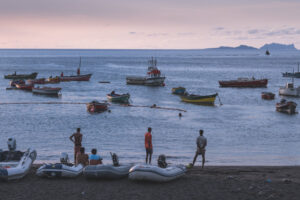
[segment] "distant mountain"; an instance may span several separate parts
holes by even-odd
[[[294,44],[290,44],[288,45],[276,43],[272,43],[270,44],[266,44],[260,48],[260,50],[264,50],[264,51],[268,49],[270,51],[295,51],[299,50],[295,48]]]
[[[217,48],[213,48],[205,49],[206,50],[257,50],[259,49],[249,46],[245,45],[241,45],[237,47],[233,47],[223,46]]]

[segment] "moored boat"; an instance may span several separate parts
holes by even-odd
[[[49,77],[49,78],[45,80],[45,84],[53,84],[60,83],[60,77],[57,76],[53,78],[51,77]]]
[[[210,95],[204,95],[206,96],[200,95],[195,95],[193,94],[181,96],[180,97],[183,102],[198,104],[207,105],[214,105],[215,100],[217,95],[219,94],[217,93]]]
[[[36,94],[49,95],[58,96],[60,91],[61,91],[61,88],[44,87],[33,87],[32,90],[32,92]]]
[[[38,73],[36,72],[29,74],[16,74],[16,71],[14,74],[6,75],[3,77],[6,79],[35,79],[37,77]]]
[[[156,86],[164,86],[164,84],[165,76],[162,75],[160,71],[157,67],[157,60],[152,58],[149,62],[148,60],[148,67],[147,76],[127,76],[126,79],[126,83],[128,84],[137,85]]]
[[[262,92],[261,95],[262,99],[269,100],[273,100],[275,98],[275,94],[271,92]]]
[[[178,87],[176,88],[172,88],[172,94],[183,95],[185,94],[186,90],[186,88],[182,87]]]
[[[113,93],[107,94],[107,99],[112,102],[127,103],[129,102],[130,95],[129,93],[125,94],[117,94],[113,92],[115,91],[111,92]]]
[[[99,102],[95,100],[91,102],[86,104],[87,108],[87,111],[91,113],[98,113],[106,111],[108,108],[108,104],[104,102],[104,103]]]
[[[252,88],[261,87],[267,87],[268,79],[255,79],[254,77],[252,78],[239,78],[236,80],[223,81],[219,81],[220,87],[248,87]]]
[[[45,84],[45,78],[42,78],[38,79],[30,79],[26,80],[26,84]]]
[[[283,78],[284,77],[299,78],[300,78],[299,63],[298,64],[298,71],[296,72],[294,72],[294,68],[292,73],[290,72],[288,72],[282,73]]]
[[[60,81],[64,82],[71,81],[89,81],[92,75],[93,74],[86,74],[84,75],[80,75],[66,76],[62,76],[60,77]]]
[[[280,87],[279,91],[279,95],[286,96],[300,97],[300,87],[299,85],[296,89],[294,86],[294,83],[287,83],[285,87]]]
[[[16,142],[14,138],[9,138],[7,144],[8,142],[8,151],[0,151],[0,179],[7,180],[15,180],[20,179],[27,175],[32,165],[32,164],[36,158],[37,154],[35,150],[29,148],[28,150],[24,152],[16,150]]]
[[[292,101],[288,101],[288,102],[284,99],[282,99],[280,103],[276,103],[276,111],[289,114],[295,114],[296,112],[296,108],[297,104],[296,103]]]
[[[152,165],[134,165],[129,171],[129,178],[130,180],[143,181],[164,182],[166,182],[174,180],[184,175],[186,171],[186,169],[184,165],[171,166],[164,168]]]
[[[23,90],[33,91],[32,90],[32,88],[35,86],[31,84],[15,84],[16,88]]]
[[[25,84],[25,81],[22,79],[18,80],[11,80],[10,83],[11,88],[12,87],[16,87],[16,84]]]

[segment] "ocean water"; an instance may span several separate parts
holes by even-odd
[[[83,145],[89,154],[92,148],[97,148],[105,163],[111,163],[109,152],[114,152],[118,154],[121,162],[144,162],[145,153],[144,144],[144,135],[149,125],[153,130],[153,142],[154,150],[153,158],[155,162],[159,154],[164,154],[168,156],[168,163],[191,163],[196,147],[195,141],[198,135],[199,129],[203,129],[208,140],[207,153],[207,165],[300,165],[300,114],[290,116],[275,111],[275,104],[282,98],[278,96],[278,88],[292,80],[281,76],[281,72],[292,71],[300,60],[300,53],[276,53],[267,57],[262,52],[232,51],[168,50],[4,50],[0,51],[0,149],[6,149],[7,138],[16,137],[18,149],[24,150],[30,147],[36,149],[38,154],[37,163],[59,161],[60,152],[67,152],[72,160],[73,156],[73,144],[68,138],[79,126],[82,130],[83,135]],[[62,97],[54,98],[34,95],[30,92],[15,90],[6,90],[10,81],[2,77],[13,72],[24,73],[39,72],[38,78],[58,75],[63,71],[65,75],[76,74],[80,55],[82,59],[81,74],[94,73],[89,82],[68,82],[52,85],[62,87]],[[89,114],[84,104],[1,104],[19,102],[64,102],[85,103],[95,100],[106,100],[106,94],[114,90],[118,93],[131,93],[131,104],[149,106],[153,104],[164,107],[184,109],[182,118],[178,117],[178,111],[154,109],[139,107],[122,107],[115,103],[110,106],[111,113]],[[166,87],[153,87],[126,85],[125,79],[126,75],[145,75],[147,68],[147,60],[152,56],[157,57],[158,67],[166,77]],[[190,93],[206,95],[218,92],[223,105],[221,107],[217,98],[215,107],[200,106],[181,102],[179,97],[171,94],[171,87],[185,86]],[[217,80],[226,80],[252,76],[269,79],[268,87],[252,89],[220,88]],[[269,101],[261,100],[261,91],[269,91],[277,94],[275,100]],[[287,98],[294,101],[300,106],[300,98]],[[101,84],[97,81],[110,81],[110,84]],[[295,85],[300,86],[300,80],[295,80]]]

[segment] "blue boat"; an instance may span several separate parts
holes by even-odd
[[[172,88],[172,94],[183,95],[185,94],[186,90],[186,88],[182,87],[178,87],[176,88]]]

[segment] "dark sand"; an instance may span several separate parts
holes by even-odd
[[[273,199],[300,200],[300,166],[292,167],[232,167],[210,166],[202,170],[196,167],[188,171],[186,175],[179,179],[172,182],[164,183],[134,182],[127,179],[117,180],[87,180],[82,176],[75,179],[53,179],[39,178],[34,174],[37,167],[37,166],[22,180],[10,182],[0,182],[0,200],[21,199],[37,199],[54,200],[61,199],[65,200],[72,199],[130,199],[156,200],[163,199],[167,200],[172,199],[195,199],[199,200],[208,199],[217,200],[228,199],[232,200],[237,199],[253,200],[258,199]]]

